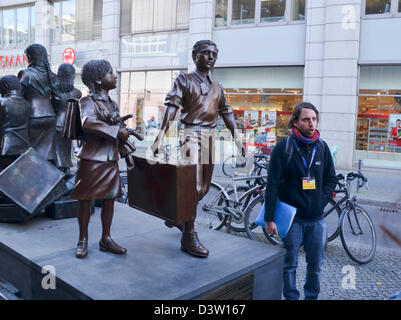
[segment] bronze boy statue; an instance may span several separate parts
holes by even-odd
[[[31,104],[30,135],[30,141],[33,147],[43,159],[49,160],[54,163],[55,157],[56,115],[52,106],[51,99],[55,86],[57,82],[57,78],[55,74],[51,72],[45,47],[39,44],[31,44],[25,51],[29,64],[28,68],[19,72],[18,77],[21,81],[23,97]]]
[[[79,230],[79,239],[76,257],[81,258],[87,256],[88,234],[88,227],[90,216],[90,207],[92,199],[103,199],[101,217],[103,231],[99,245],[101,250],[123,255],[127,250],[114,242],[110,236],[110,231],[114,208],[114,200],[121,194],[118,162],[119,155],[130,156],[126,149],[129,133],[125,127],[110,121],[110,114],[118,112],[116,103],[108,95],[109,90],[115,89],[117,79],[109,62],[104,60],[91,60],[82,67],[82,81],[90,89],[90,94],[80,100],[80,110],[82,129],[84,133],[82,147],[78,155],[79,160],[75,187],[70,198],[79,200],[79,211],[78,216]]]
[[[17,77],[10,75],[0,78],[0,93],[2,97],[0,101],[0,171],[9,165],[30,147],[29,136],[29,123],[31,107],[29,103],[23,97],[21,93],[21,87],[19,79]]]
[[[67,172],[73,165],[71,159],[72,140],[62,138],[61,133],[64,125],[67,102],[70,98],[79,99],[82,97],[82,93],[78,89],[74,88],[75,73],[75,69],[71,64],[64,63],[59,66],[57,75],[58,79],[55,92],[54,91],[53,102],[54,108],[56,112],[56,130],[57,132],[55,140],[56,156],[55,163],[56,167],[65,172]]]
[[[235,140],[237,146],[245,157],[245,151],[240,140],[233,134],[236,127],[235,119],[231,107],[227,105],[222,85],[211,79],[209,75],[217,59],[218,49],[214,42],[207,40],[198,41],[193,47],[192,57],[196,65],[196,71],[189,73],[180,73],[175,80],[173,87],[167,96],[165,101],[166,109],[160,131],[152,147],[156,155],[163,147],[163,138],[169,127],[169,123],[174,120],[177,110],[181,109],[181,116],[180,120],[183,125],[184,133],[184,141],[180,141],[182,157],[189,160],[197,165],[197,187],[198,201],[202,199],[209,189],[214,167],[214,129],[217,125],[218,115],[220,114]],[[208,257],[209,251],[200,242],[194,228],[194,219],[176,227],[182,230],[181,249],[189,254],[200,257]],[[166,223],[169,228],[173,226]]]

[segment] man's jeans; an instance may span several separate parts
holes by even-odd
[[[284,241],[284,246],[287,252],[285,256],[283,274],[283,294],[286,300],[295,300],[299,299],[300,294],[296,287],[296,270],[298,263],[298,252],[302,243],[303,243],[306,255],[307,269],[304,290],[305,299],[317,299],[320,291],[320,273],[324,257],[324,246],[326,239],[326,224],[323,218],[322,220],[314,222],[296,222],[294,221]]]

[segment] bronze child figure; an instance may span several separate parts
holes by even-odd
[[[21,89],[24,97],[31,105],[30,134],[30,141],[32,146],[42,158],[50,161],[54,164],[56,156],[55,155],[56,117],[51,100],[57,81],[57,77],[50,69],[47,52],[44,46],[37,44],[31,44],[25,51],[29,64],[28,68],[19,72],[18,77],[22,85]]]
[[[82,92],[74,87],[75,73],[76,75],[75,69],[72,65],[65,63],[59,66],[57,76],[58,80],[53,98],[53,104],[56,114],[56,130],[57,132],[55,140],[56,155],[55,166],[66,173],[73,165],[71,160],[72,140],[62,138],[61,133],[64,125],[67,103],[68,99],[80,99],[82,96]]]
[[[217,125],[218,115],[220,115],[234,138],[238,149],[245,155],[245,151],[241,142],[235,134],[236,125],[231,106],[227,105],[222,85],[211,79],[209,74],[217,59],[218,49],[214,42],[207,40],[197,41],[193,47],[192,56],[197,70],[191,73],[180,73],[174,82],[173,87],[165,99],[166,110],[158,136],[152,146],[155,154],[159,153],[163,148],[163,138],[169,127],[169,123],[174,120],[177,110],[181,110],[181,121],[184,132],[183,139],[180,143],[181,147],[181,156],[197,166],[197,197],[199,202],[209,190],[214,167],[214,129]],[[182,232],[181,249],[189,254],[200,257],[208,257],[209,251],[200,242],[194,229],[195,213],[193,219],[177,226]],[[169,227],[173,227],[169,223],[165,223]]]
[[[102,236],[99,244],[100,250],[107,251],[117,254],[124,254],[128,251],[112,240],[110,232],[114,208],[114,201],[121,193],[118,161],[121,154],[128,155],[124,147],[128,139],[129,134],[126,128],[118,124],[110,124],[109,117],[110,113],[118,112],[116,103],[109,97],[108,92],[116,87],[117,79],[109,62],[104,60],[91,60],[84,65],[82,71],[82,81],[90,89],[90,94],[80,100],[80,112],[83,135],[83,144],[78,156],[79,160],[75,187],[70,198],[79,200],[79,211],[78,215],[79,231],[79,239],[76,257],[81,258],[87,256],[88,234],[88,227],[90,216],[90,210],[91,200],[102,199],[101,219],[102,223]]]
[[[8,74],[0,79],[0,93],[2,98],[0,98],[0,171],[6,167],[14,161],[30,147],[29,136],[29,123],[31,108],[30,104],[22,97],[20,82],[18,78]]]

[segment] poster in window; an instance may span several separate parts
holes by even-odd
[[[401,114],[390,114],[389,117],[389,121],[388,138],[389,136],[388,143],[389,151],[391,151],[390,147],[391,148],[394,148],[395,153],[396,152],[401,152]]]
[[[252,128],[257,126],[258,124],[259,116],[259,112],[257,111],[245,111],[244,114],[244,127],[247,128]]]
[[[276,111],[263,111],[261,117],[261,127],[268,128],[276,127]]]

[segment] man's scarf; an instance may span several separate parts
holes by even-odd
[[[312,138],[307,138],[302,135],[297,128],[293,128],[292,133],[291,133],[293,137],[294,137],[298,140],[303,142],[307,144],[310,144],[315,142],[319,140],[320,136],[319,132],[316,129]]]

